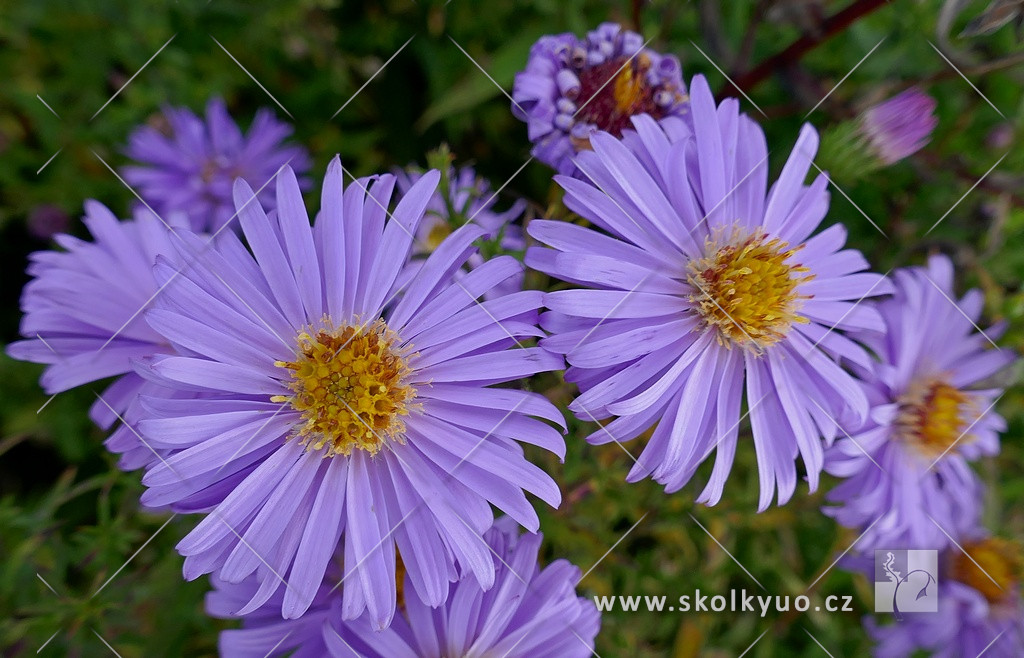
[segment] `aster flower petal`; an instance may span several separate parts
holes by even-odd
[[[175,352],[171,344],[144,321],[143,311],[161,290],[152,272],[155,262],[173,253],[181,236],[176,232],[180,227],[167,224],[147,211],[137,212],[132,219],[120,221],[106,207],[92,200],[86,201],[84,223],[94,238],[91,243],[68,235],[54,236],[63,251],[45,251],[32,254],[27,272],[32,278],[22,293],[23,316],[20,329],[24,339],[6,346],[11,357],[47,365],[39,381],[46,393],[53,394],[111,377],[117,378],[98,398],[90,410],[90,418],[105,430],[122,420],[134,426],[142,412],[137,401],[140,394],[155,394],[161,387],[142,378],[132,370],[134,361]],[[105,445],[121,455],[120,468],[133,469],[160,458],[160,452],[143,443],[127,425],[115,429]]]
[[[527,203],[522,199],[517,199],[505,210],[497,210],[497,192],[493,191],[491,183],[469,166],[449,166],[445,175],[448,197],[444,197],[440,186],[429,200],[424,221],[420,223],[416,236],[415,250],[419,256],[429,253],[439,240],[456,228],[470,221],[488,231],[484,237],[506,251],[519,251],[523,249],[524,243],[521,227],[514,223],[524,212]],[[405,169],[394,170],[399,191],[403,196],[425,175],[422,169],[412,166]]]
[[[444,595],[434,608],[415,597],[405,597],[391,627],[378,631],[369,612],[353,620],[342,620],[340,591],[335,585],[342,571],[335,560],[321,586],[317,589],[309,611],[300,618],[283,620],[277,615],[280,592],[243,616],[242,628],[222,631],[219,648],[239,656],[350,656],[356,654],[369,658],[465,656],[497,655],[512,658],[582,658],[591,654],[601,617],[592,602],[576,595],[575,586],[581,571],[564,560],[557,560],[542,568],[537,564],[542,535],[518,534],[511,519],[501,518],[485,534],[486,558],[498,576],[493,588],[485,591],[465,568],[444,584]],[[240,617],[239,609],[257,591],[258,581],[252,577],[235,584],[214,576],[214,590],[207,595],[207,611],[216,617]],[[407,592],[415,579],[409,571],[405,578]]]

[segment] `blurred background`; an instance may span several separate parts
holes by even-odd
[[[973,285],[986,292],[986,319],[1011,323],[1002,344],[1019,352],[1024,346],[1024,149],[1019,148],[1024,114],[1024,61],[1017,2],[1004,2],[1005,22],[982,2],[761,0],[667,2],[389,0],[367,3],[307,0],[258,6],[239,0],[187,0],[164,4],[78,1],[5,3],[0,10],[0,291],[0,330],[4,344],[18,337],[19,300],[27,254],[50,247],[55,230],[82,235],[82,201],[96,198],[124,217],[134,197],[108,168],[128,163],[122,151],[131,128],[155,120],[165,104],[201,110],[210,96],[221,96],[243,128],[262,105],[295,126],[295,139],[311,150],[317,180],[335,152],[357,176],[418,162],[441,143],[502,188],[500,208],[518,196],[530,201],[529,217],[558,212],[549,168],[529,158],[525,126],[512,117],[506,95],[534,40],[545,33],[584,32],[609,19],[640,31],[655,49],[680,55],[686,78],[703,72],[721,95],[738,95],[722,74],[727,72],[767,117],[745,100],[741,105],[764,125],[777,172],[805,119],[822,130],[857,115],[862,108],[917,83],[938,100],[939,125],[929,146],[908,160],[857,180],[837,180],[828,222],[842,221],[878,271],[921,262],[933,250],[948,253],[959,266],[960,292]],[[752,445],[741,445],[724,501],[710,509],[692,504],[704,478],[669,497],[654,482],[624,483],[631,461],[617,446],[587,447],[580,438],[591,429],[571,425],[565,464],[536,451],[533,455],[562,485],[564,502],[560,510],[541,509],[545,558],[566,557],[585,570],[601,560],[580,585],[581,594],[669,595],[759,588],[718,542],[772,593],[798,595],[814,580],[811,613],[605,613],[596,649],[601,656],[737,656],[763,634],[747,656],[825,656],[812,635],[835,656],[865,655],[871,645],[860,624],[871,607],[870,584],[828,565],[857,538],[818,512],[824,496],[801,487],[790,504],[756,515],[757,481]],[[85,413],[100,385],[60,394],[49,402],[36,383],[42,367],[0,359],[0,654],[74,655],[169,656],[214,654],[221,622],[201,611],[206,579],[185,584],[174,546],[194,522],[139,510],[139,475],[119,473]],[[997,407],[1010,422],[1001,456],[978,464],[989,491],[985,521],[1002,536],[1024,540],[1024,390],[1014,385]],[[854,613],[812,612],[829,594],[854,595]],[[531,383],[561,404],[571,400],[572,388],[551,377]],[[612,552],[601,556],[639,521]],[[1003,383],[1020,382],[1019,370]]]

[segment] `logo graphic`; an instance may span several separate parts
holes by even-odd
[[[874,571],[875,612],[892,612],[898,621],[903,619],[903,613],[918,612],[936,612],[938,608],[938,552],[934,550],[875,550]]]

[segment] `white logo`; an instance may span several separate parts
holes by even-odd
[[[875,612],[893,613],[898,621],[902,618],[902,613],[936,612],[938,608],[938,552],[934,550],[875,550],[874,573]]]

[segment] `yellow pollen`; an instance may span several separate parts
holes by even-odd
[[[646,72],[650,65],[649,59],[644,55],[639,56],[648,60],[639,62],[637,66],[624,66],[614,80],[613,96],[618,112],[625,114],[633,114],[632,110],[639,105],[645,99],[649,92],[645,79]]]
[[[451,232],[451,228],[446,220],[440,219],[429,231],[426,240],[427,245],[431,251],[436,250],[444,240]]]
[[[968,441],[969,437],[960,438],[967,424],[966,420],[974,406],[967,395],[940,377],[913,383],[898,401],[898,411],[895,424],[898,436],[912,445],[927,456],[937,457],[943,454],[957,441]]]
[[[1021,547],[1013,542],[996,538],[989,538],[976,542],[963,544],[963,548],[970,557],[958,550],[951,566],[955,579],[973,588],[983,594],[990,603],[997,603],[1010,598],[1019,585],[1024,574],[1024,561],[1021,556]]]
[[[806,266],[786,263],[800,248],[789,248],[787,242],[756,233],[744,238],[736,234],[723,246],[716,246],[718,241],[708,241],[710,256],[692,261],[688,266],[688,282],[694,287],[690,297],[706,326],[717,331],[718,342],[728,348],[737,345],[756,353],[784,339],[793,323],[807,323],[809,319],[797,313],[804,299],[810,298],[798,292],[798,285],[814,278]]]
[[[346,325],[336,329],[325,319],[324,328],[302,332],[297,339],[297,359],[291,362],[278,361],[276,365],[290,371],[291,381],[287,384],[293,395],[272,397],[273,402],[290,402],[292,407],[302,413],[302,422],[293,433],[309,451],[323,451],[324,456],[350,455],[353,449],[361,449],[376,455],[386,439],[403,443],[405,426],[401,418],[409,413],[415,390],[405,382],[410,371],[404,350],[398,348],[399,338],[381,319],[365,327]]]

